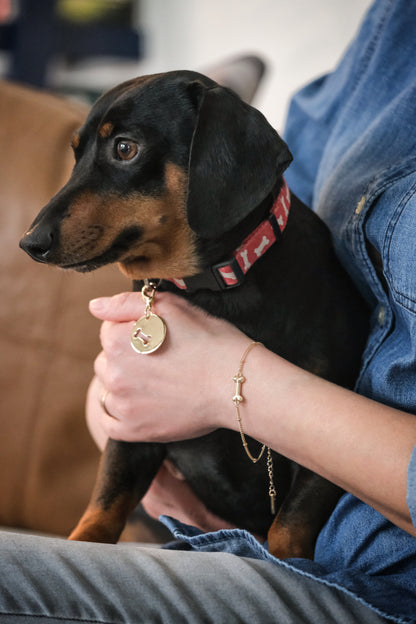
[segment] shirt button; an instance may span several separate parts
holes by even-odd
[[[381,305],[378,312],[378,322],[381,327],[383,327],[385,323],[386,317],[386,310],[385,306]]]
[[[355,214],[359,215],[361,212],[364,206],[366,201],[366,197],[364,196],[362,196],[356,207],[355,212]]]

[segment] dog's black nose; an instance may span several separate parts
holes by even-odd
[[[48,258],[51,252],[54,238],[52,230],[47,230],[43,228],[36,228],[30,231],[21,239],[19,244],[21,248],[35,260],[41,262],[48,262]]]

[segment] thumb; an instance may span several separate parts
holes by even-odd
[[[140,292],[125,292],[109,297],[101,297],[90,301],[89,305],[89,309],[92,315],[101,320],[120,322],[125,322],[134,321],[138,318],[143,315],[144,307],[144,303],[142,298]]]

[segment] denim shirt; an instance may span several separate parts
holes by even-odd
[[[295,96],[290,106],[285,137],[295,158],[285,177],[291,189],[324,219],[332,231],[337,253],[372,308],[371,327],[356,388],[357,392],[416,415],[416,3],[412,0],[377,0],[370,9],[357,36],[334,72],[313,82]],[[379,613],[396,622],[416,622],[416,539],[391,523],[376,511],[349,494],[344,494],[318,538],[314,561],[295,559],[280,561],[274,558],[247,532],[235,530],[205,534],[165,518],[175,535],[197,550],[216,550],[269,560],[278,566],[289,567],[352,594]],[[408,468],[408,507],[416,525],[416,446]]]

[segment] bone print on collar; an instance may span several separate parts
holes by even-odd
[[[203,272],[191,278],[174,279],[170,280],[181,290],[197,290],[201,288],[208,288],[212,290],[225,290],[239,285],[250,268],[279,238],[286,226],[290,207],[290,191],[284,180],[282,187],[272,207],[268,217],[261,222],[254,231],[250,233],[233,253],[229,259],[211,266]],[[206,278],[209,272],[210,278]]]

